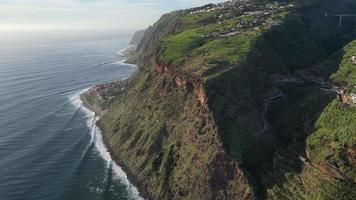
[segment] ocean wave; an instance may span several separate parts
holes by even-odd
[[[106,65],[115,64],[120,61],[116,60],[111,60],[109,61],[105,61],[100,63],[94,66],[96,67]]]
[[[137,68],[137,65],[135,64],[126,63],[127,60],[125,59],[122,60],[114,62],[117,64],[119,64],[124,66],[128,66],[133,68]]]
[[[105,65],[118,64],[124,66],[128,66],[134,68],[138,67],[137,66],[136,64],[132,64],[126,63],[127,59],[123,59],[119,60],[112,60],[100,63],[95,66],[96,67]]]
[[[86,115],[86,123],[90,133],[91,139],[88,145],[85,149],[87,152],[91,145],[95,144],[95,148],[98,154],[103,158],[106,163],[108,169],[112,169],[115,175],[114,179],[115,178],[127,187],[127,191],[128,191],[132,199],[139,200],[145,200],[140,195],[137,188],[129,181],[127,175],[120,166],[118,166],[112,158],[108,150],[103,141],[102,134],[100,128],[96,126],[96,123],[99,119],[99,117],[95,115],[95,113],[86,108],[80,98],[80,94],[85,92],[90,88],[83,90],[70,97],[70,102],[76,107],[81,109]],[[87,153],[84,152],[83,156]]]
[[[119,55],[123,57],[125,57],[124,52],[132,48],[133,48],[134,45],[129,45],[129,46],[123,49],[116,53]]]

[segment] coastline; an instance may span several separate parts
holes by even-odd
[[[102,134],[102,138],[105,145],[105,146],[110,154],[110,155],[112,159],[118,166],[122,168],[122,170],[126,173],[127,177],[131,184],[133,184],[137,189],[139,193],[139,196],[145,200],[149,200],[153,199],[149,194],[149,193],[144,185],[141,184],[141,183],[131,171],[121,160],[119,157],[115,156],[111,148],[110,147],[106,137],[105,138],[105,134]],[[97,126],[99,127],[100,131],[101,129],[97,122]],[[103,130],[102,133],[104,133]]]
[[[119,55],[125,58],[124,61],[124,63],[131,57],[136,50],[137,46],[137,45],[130,44],[129,46],[125,48],[118,52]]]
[[[102,141],[107,151],[110,155],[111,160],[114,161],[117,166],[122,169],[130,183],[130,185],[127,185],[131,191],[131,186],[132,185],[138,191],[138,197],[135,199],[140,199],[138,200],[144,199],[148,200],[152,199],[147,190],[136,177],[131,171],[128,166],[127,166],[122,162],[120,158],[115,155],[110,146],[107,138],[99,123],[100,117],[104,114],[103,110],[97,109],[90,105],[84,95],[87,92],[92,88],[96,87],[98,85],[95,85],[83,91],[79,94],[79,98],[82,104],[88,111],[93,113],[95,118],[95,124],[96,126],[99,130]],[[123,56],[124,58],[123,60],[118,62],[120,63],[131,66],[132,67],[138,68],[139,67],[135,64],[131,63],[127,63],[127,60],[130,59],[130,56],[123,53],[121,53],[128,50],[132,50],[132,45],[128,47],[119,52],[119,55]],[[120,81],[125,80],[133,76],[136,73],[134,73],[129,77],[125,78],[116,80],[116,81]]]

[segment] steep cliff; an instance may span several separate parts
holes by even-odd
[[[141,69],[130,81],[125,90],[114,98],[105,109],[99,124],[104,133],[104,139],[118,162],[132,175],[132,179],[149,198],[158,199],[330,199],[336,192],[338,199],[351,199],[355,197],[355,109],[338,101],[331,87],[346,88],[350,94],[355,83],[354,70],[350,60],[354,52],[354,41],[356,34],[356,19],[344,18],[340,27],[338,18],[333,17],[329,13],[351,13],[356,10],[356,5],[349,1],[325,0],[304,1],[300,0],[279,1],[257,0],[242,0],[173,12],[162,16],[160,20],[146,30],[137,48],[136,53],[129,61],[139,63]]]
[[[136,31],[132,37],[129,43],[131,45],[136,45],[140,44],[141,41],[144,35],[145,31],[146,30],[139,30],[141,31]]]

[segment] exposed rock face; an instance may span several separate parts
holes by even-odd
[[[145,31],[146,30],[142,30],[135,32],[131,39],[130,43],[128,44],[132,45],[136,45],[140,44],[141,41],[144,35]]]
[[[116,96],[109,104],[99,123],[104,132],[104,139],[118,162],[131,174],[131,178],[145,195],[152,199],[283,199],[287,198],[304,199],[327,198],[336,193],[340,194],[339,199],[346,199],[352,195],[350,180],[354,180],[353,159],[348,158],[354,154],[354,142],[341,142],[341,139],[350,137],[349,130],[356,130],[350,122],[356,114],[352,111],[341,106],[335,100],[335,95],[320,90],[311,83],[299,82],[289,76],[296,70],[307,71],[307,69],[318,75],[323,74],[327,78],[338,69],[334,67],[340,64],[340,54],[332,55],[356,35],[352,33],[354,23],[323,35],[335,23],[324,17],[311,15],[315,9],[337,8],[337,1],[316,0],[311,3],[306,2],[306,10],[294,11],[294,6],[283,8],[276,7],[278,3],[269,5],[264,1],[255,1],[245,0],[204,7],[186,11],[177,11],[162,16],[160,20],[146,30],[131,61],[140,64],[140,69],[127,86],[125,91]],[[259,9],[272,7],[276,13],[268,13],[268,21],[275,17],[285,21],[273,26],[256,23],[242,29],[241,33],[219,37],[200,37],[208,32],[231,30],[230,23],[224,24],[223,20],[251,20],[245,16],[265,15]],[[351,86],[352,78],[347,67],[338,82]],[[265,98],[280,97],[269,106],[265,106]],[[336,142],[330,137],[335,131],[343,136]],[[331,154],[323,147],[323,143],[328,144],[335,154]],[[322,195],[318,197],[312,189],[316,185]],[[281,18],[287,14],[283,11],[292,11],[291,17]],[[324,67],[324,63],[333,63],[333,67]],[[346,55],[347,62],[341,62],[350,64],[350,56]],[[331,113],[336,109],[337,119]],[[343,130],[340,124],[349,128]],[[345,76],[351,77],[344,82]],[[222,12],[215,15],[210,12]],[[268,121],[269,127],[263,127]],[[342,123],[333,124],[337,120]],[[288,2],[302,2],[290,0]]]
[[[206,109],[208,109],[207,101],[207,97],[205,92],[203,88],[201,87],[199,87],[199,88],[195,90],[195,94],[196,94],[201,106]]]
[[[149,73],[139,73],[126,95],[121,97],[101,120],[100,125],[105,133],[106,140],[121,163],[128,168],[130,173],[134,175],[136,181],[147,196],[156,199],[253,199],[252,192],[249,188],[247,179],[237,163],[232,161],[226,153],[218,134],[215,123],[210,113],[202,108],[196,95],[182,87],[177,85],[174,77],[169,74],[158,74],[153,71]],[[143,84],[138,84],[141,80],[145,80]],[[146,126],[149,129],[144,132]],[[137,92],[143,90],[147,92]],[[141,102],[136,104],[131,102]],[[134,123],[131,119],[135,119]]]
[[[171,65],[167,64],[162,61],[156,61],[155,68],[156,73],[160,74],[164,74],[168,77],[171,77],[179,88],[183,88],[186,92],[193,91],[201,105],[204,109],[208,109],[208,107],[207,96],[203,87],[203,85],[199,79],[200,78],[191,78],[189,79],[187,75],[184,75],[176,71]]]

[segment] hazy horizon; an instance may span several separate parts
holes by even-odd
[[[129,35],[138,30],[143,29],[154,23],[163,14],[175,10],[181,9],[213,3],[221,2],[221,0],[197,0],[193,1],[185,0],[130,0],[45,0],[0,0],[0,43],[5,44],[26,43],[30,41],[40,39],[44,42],[54,40],[64,40],[69,37],[83,37],[94,38],[119,35]]]
[[[135,31],[113,30],[79,30],[75,31],[71,30],[64,30],[58,31],[54,30],[40,31],[32,30],[30,31],[26,31],[8,32],[4,34],[4,31],[0,31],[1,36],[0,39],[0,49],[6,49],[18,46],[29,45],[42,45],[64,43],[81,42],[117,39],[118,38],[130,38]]]

